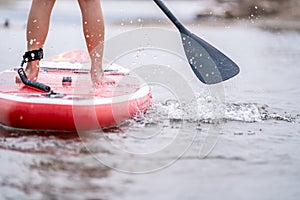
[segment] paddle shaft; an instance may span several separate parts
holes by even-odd
[[[179,30],[180,32],[183,29],[185,29],[183,25],[181,23],[174,15],[164,3],[160,0],[153,0],[160,8],[166,15],[174,24]]]

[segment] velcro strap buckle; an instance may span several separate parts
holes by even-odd
[[[23,57],[23,61],[24,63],[33,61],[38,60],[44,59],[43,58],[43,49],[41,48],[37,50],[35,50],[29,51],[24,54]]]

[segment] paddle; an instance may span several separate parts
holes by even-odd
[[[173,23],[177,27],[181,34],[182,41],[186,56],[193,71],[199,80],[206,84],[213,84],[221,82],[231,78],[238,74],[240,70],[238,66],[230,59],[221,52],[207,42],[192,33],[184,27],[181,23],[172,13],[161,0],[153,0],[168,17]]]

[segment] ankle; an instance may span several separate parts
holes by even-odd
[[[28,63],[30,63],[37,66],[36,63],[37,65],[42,58],[43,60],[43,49],[41,48],[37,50],[28,51],[24,53],[26,54],[23,55],[22,63],[21,61],[21,66],[23,66],[26,62],[27,64],[27,66],[31,64]]]
[[[27,68],[36,69],[34,68],[39,69],[39,61],[37,60],[35,61],[33,61],[27,62],[26,68]]]

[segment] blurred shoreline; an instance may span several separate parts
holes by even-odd
[[[216,0],[208,2],[211,6],[204,7],[197,15],[197,21],[216,21],[231,22],[248,21],[253,24],[257,25],[262,28],[266,29],[285,30],[293,30],[300,31],[300,1],[296,0],[231,0]]]
[[[173,12],[183,23],[192,25],[219,26],[231,26],[237,24],[243,24],[268,30],[283,30],[300,31],[300,0],[209,0],[199,0],[179,1],[165,0],[165,2]],[[123,0],[102,0],[103,7],[106,23],[114,25],[146,25],[164,25],[169,22],[165,16],[152,1],[145,1],[141,0],[137,1]],[[18,0],[12,1],[0,0],[0,25],[6,27],[14,23],[20,23],[25,25],[31,1],[27,0],[20,1]],[[80,13],[78,9],[78,5],[72,1],[58,1],[53,11],[52,18],[56,23],[78,23],[80,20]],[[65,11],[68,7],[68,12]]]

